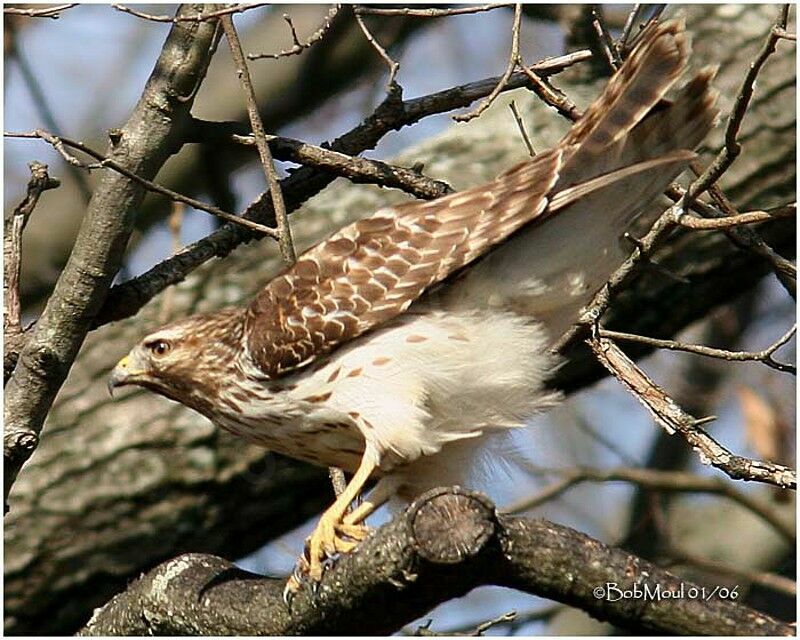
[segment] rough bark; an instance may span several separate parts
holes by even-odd
[[[151,394],[135,391],[112,402],[104,392],[107,372],[138,338],[165,320],[246,300],[280,267],[276,246],[270,240],[244,246],[227,258],[206,265],[173,290],[168,304],[161,295],[132,319],[101,328],[90,335],[48,421],[39,450],[23,470],[11,498],[12,513],[6,520],[6,632],[70,632],[86,621],[92,608],[102,603],[140,572],[182,552],[209,552],[232,558],[244,555],[304,519],[330,499],[331,491],[323,474],[277,458],[217,431],[197,415]],[[680,284],[657,275],[637,280],[618,308],[618,326],[650,335],[671,335],[715,305],[731,299],[754,284],[769,270],[759,258],[733,248],[720,234],[686,234],[666,249],[666,266],[691,275],[689,284]],[[794,46],[784,42],[765,70],[744,128],[745,152],[722,183],[741,209],[774,205],[794,199]],[[525,156],[525,148],[504,102],[469,125],[462,125],[402,156],[398,162],[407,166],[422,160],[428,175],[446,180],[457,189],[486,180]],[[774,17],[775,7],[695,7],[687,10],[689,28],[694,34],[694,64],[720,63],[721,108],[726,113],[748,65]],[[296,239],[301,248],[351,220],[404,197],[398,193],[337,182],[291,218]],[[537,149],[549,146],[565,131],[567,125],[522,92],[515,92]],[[585,105],[599,87],[578,74],[556,81],[569,94]],[[784,221],[772,224],[767,238],[789,256],[794,252],[794,223]],[[580,365],[558,383],[571,390],[594,380],[593,368]],[[711,138],[711,146],[719,145],[719,131]]]
[[[141,577],[94,615],[81,634],[86,635],[389,635],[438,604],[486,583],[514,588],[579,607],[599,619],[615,622],[628,631],[697,635],[795,635],[792,626],[740,605],[728,591],[712,597],[711,590],[685,581],[648,562],[564,526],[545,521],[498,516],[491,502],[479,494],[456,489],[433,489],[326,572],[316,593],[307,590],[295,596],[288,607],[282,596],[283,582],[250,574],[217,557],[189,554],[173,559]],[[639,596],[617,597],[626,590]]]

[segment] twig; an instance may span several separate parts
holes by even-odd
[[[741,152],[741,145],[738,140],[739,131],[753,95],[756,80],[762,68],[770,56],[775,52],[780,36],[776,34],[776,29],[785,29],[788,18],[788,5],[784,5],[781,9],[776,24],[772,27],[762,48],[749,68],[740,88],[727,124],[724,138],[725,142],[723,147],[711,164],[701,176],[690,185],[684,197],[683,205],[686,209],[690,203],[718,180],[734,162]]]
[[[514,15],[512,27],[512,41],[510,53],[508,58],[507,67],[492,91],[476,108],[464,114],[453,115],[453,119],[458,122],[467,122],[479,116],[488,108],[507,85],[519,61],[519,49],[522,8],[520,3],[514,4]]]
[[[36,130],[32,132],[21,133],[17,132],[4,132],[4,137],[18,138],[41,139],[52,145],[69,163],[86,169],[107,168],[117,172],[135,182],[148,190],[165,196],[174,201],[180,202],[251,230],[278,239],[278,230],[257,223],[242,217],[231,214],[211,205],[171,190],[158,184],[143,178],[111,159],[80,142],[65,137],[57,136],[42,130]],[[99,161],[96,165],[85,165],[65,150],[65,146],[76,149]]]
[[[201,22],[213,20],[221,17],[243,12],[260,7],[269,6],[269,3],[239,4],[213,11],[200,13],[192,15],[171,16],[165,15],[154,15],[135,10],[121,4],[116,4],[112,3],[111,6],[118,11],[143,19],[156,22],[168,23],[187,22]]]
[[[733,501],[758,516],[778,532],[793,547],[796,540],[796,530],[793,522],[786,519],[767,501],[761,500],[749,493],[740,490],[719,476],[702,476],[694,473],[631,467],[619,467],[608,469],[600,469],[588,467],[578,467],[553,471],[564,476],[533,496],[522,499],[503,509],[505,513],[517,514],[528,511],[552,500],[574,486],[583,483],[627,482],[652,490],[676,493],[705,493],[718,495]]]
[[[594,335],[586,340],[593,352],[604,367],[615,377],[648,409],[655,421],[669,433],[679,433],[697,453],[702,463],[711,465],[721,470],[731,478],[768,483],[784,488],[796,489],[796,472],[787,466],[763,461],[754,460],[733,454],[717,442],[699,426],[700,421],[684,411],[609,339]]]
[[[503,8],[514,6],[513,3],[501,3],[497,4],[489,4],[477,6],[453,8],[448,9],[432,8],[416,9],[408,7],[393,9],[360,6],[355,8],[355,13],[362,15],[400,16],[430,18],[472,14]]]
[[[796,215],[796,203],[766,211],[754,211],[731,215],[719,218],[705,218],[689,215],[685,215],[680,218],[679,224],[684,227],[696,230],[720,230],[747,224],[759,223],[785,217],[791,217]]]
[[[628,15],[621,34],[615,45],[617,56],[621,59],[625,58],[627,44],[632,32],[633,26],[642,8],[642,3],[636,3]]]
[[[171,213],[168,218],[168,225],[172,241],[172,255],[177,254],[181,247],[181,231],[183,220],[185,205],[173,200]],[[169,319],[171,314],[175,290],[175,288],[171,287],[165,290],[161,303],[161,307],[159,313],[159,322],[166,323]]]
[[[250,53],[246,56],[248,60],[253,60],[266,58],[273,59],[298,55],[322,39],[329,30],[336,16],[341,8],[341,4],[335,4],[328,12],[320,28],[307,38],[305,42],[300,41],[291,18],[288,14],[284,14],[283,18],[289,25],[293,40],[293,44],[291,48],[275,53],[260,53],[256,54]]]
[[[684,550],[672,549],[667,552],[670,557],[670,565],[691,565],[704,571],[723,575],[738,579],[743,579],[750,583],[787,595],[792,598],[797,598],[797,585],[794,580],[772,573],[756,571],[733,566],[694,554]]]
[[[389,79],[387,84],[390,89],[396,86],[396,78],[399,68],[399,63],[392,59],[385,49],[379,44],[366,25],[360,13],[357,10],[354,14],[358,25],[371,45],[386,63],[390,71]]]
[[[447,636],[476,637],[483,636],[484,633],[493,627],[499,625],[514,622],[517,616],[517,612],[512,610],[496,617],[482,622],[474,626],[453,628],[440,632],[432,631],[430,627],[433,621],[430,619],[418,627],[413,634],[414,636],[429,637]]]
[[[433,179],[419,173],[413,169],[389,164],[381,161],[338,152],[325,147],[314,145],[290,138],[268,134],[264,137],[270,144],[270,148],[275,158],[327,170],[338,176],[347,178],[355,183],[379,184],[384,187],[396,188],[422,199],[434,199],[452,192],[452,188],[445,182]],[[202,130],[193,141],[217,143],[224,142],[255,146],[254,137],[227,133],[225,123],[202,122]]]
[[[60,13],[77,6],[81,3],[68,3],[40,9],[11,7],[3,7],[3,13],[9,15],[17,15],[29,17],[46,18],[56,19],[60,18]]]
[[[796,366],[775,361],[772,357],[775,352],[789,341],[796,333],[796,324],[780,338],[766,349],[758,352],[732,351],[699,345],[686,344],[671,340],[667,340],[602,329],[598,329],[601,337],[644,344],[658,348],[686,352],[729,361],[757,361],[779,371],[786,372],[796,375]]]
[[[560,115],[572,122],[576,122],[581,117],[581,112],[573,102],[562,92],[541,78],[524,64],[523,57],[519,56],[518,61],[524,73],[529,77],[534,93],[547,104],[555,108]]]
[[[598,44],[613,74],[621,66],[621,59],[603,19],[602,20],[601,7],[598,5],[594,5],[591,10],[592,22],[592,26],[598,39]]]
[[[270,194],[275,215],[278,238],[281,254],[285,263],[289,266],[295,262],[296,256],[291,234],[291,230],[279,180],[274,165],[274,161],[265,137],[265,130],[258,109],[255,93],[243,51],[231,15],[224,15],[219,18],[229,44],[232,56],[245,96],[248,114]]]
[[[778,254],[753,230],[746,227],[730,227],[722,230],[737,247],[751,252],[765,260],[770,266],[778,279],[792,298],[796,298],[796,290],[797,268],[793,263]],[[708,190],[724,209],[719,211],[697,200],[692,201],[692,209],[697,211],[706,217],[715,218],[721,218],[739,215],[721,191],[717,185],[711,185]],[[678,185],[673,185],[664,193],[676,203],[682,203],[687,191]],[[683,215],[684,209],[680,208],[676,220],[679,224]]]
[[[536,153],[530,139],[523,120],[518,112],[516,104],[514,100],[509,103],[509,107],[512,113],[530,157],[534,157]]]
[[[27,186],[26,196],[4,223],[4,280],[3,284],[4,294],[4,381],[8,379],[16,363],[21,346],[22,331],[20,309],[19,284],[20,277],[22,236],[25,227],[43,192],[60,186],[60,180],[49,177],[47,165],[34,161],[29,164],[31,176]]]

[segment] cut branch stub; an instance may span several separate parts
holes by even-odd
[[[469,557],[477,555],[495,532],[496,519],[494,505],[483,495],[464,491],[459,488],[438,488],[427,492],[418,498],[409,510],[409,519],[418,554],[424,559],[437,564],[457,564]]]

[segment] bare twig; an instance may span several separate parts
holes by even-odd
[[[425,18],[472,14],[488,11],[500,8],[506,8],[514,6],[513,3],[501,3],[497,4],[491,4],[444,9],[436,8],[429,8],[419,9],[407,7],[401,8],[381,8],[360,6],[355,8],[355,13],[362,15],[396,16],[419,17]]]
[[[699,345],[686,344],[671,340],[667,340],[602,329],[598,329],[601,337],[644,344],[658,348],[686,352],[729,361],[757,361],[779,371],[786,372],[796,375],[796,366],[775,361],[772,356],[780,348],[792,339],[796,333],[796,324],[780,338],[767,348],[758,352],[732,351]]]
[[[112,3],[111,6],[118,11],[143,19],[150,21],[166,23],[189,22],[201,22],[214,20],[223,16],[236,14],[260,7],[269,6],[269,3],[238,4],[218,10],[190,15],[173,16],[148,14],[131,8],[121,4],[116,4]]]
[[[624,59],[628,42],[631,35],[634,24],[641,11],[642,4],[636,2],[628,15],[621,34],[615,45],[617,55],[620,59]]]
[[[509,103],[509,107],[512,113],[530,157],[534,157],[536,153],[530,139],[523,120],[519,113],[514,100]]]
[[[787,466],[763,461],[754,460],[733,454],[717,442],[698,425],[702,422],[685,412],[609,339],[594,334],[587,341],[593,352],[604,367],[615,377],[648,409],[655,421],[669,433],[679,433],[697,453],[702,463],[711,465],[721,470],[731,478],[768,483],[784,488],[796,489],[796,472]]]
[[[724,575],[736,579],[742,579],[748,582],[786,595],[793,598],[797,597],[797,585],[795,581],[773,573],[756,571],[731,565],[706,558],[684,550],[670,549],[668,553],[672,565],[689,565],[707,572]]]
[[[319,29],[318,29],[302,43],[299,39],[291,18],[287,13],[283,15],[284,20],[288,23],[293,39],[293,44],[291,48],[275,53],[261,53],[255,54],[251,53],[247,54],[247,59],[252,60],[267,58],[274,59],[298,55],[322,39],[329,30],[336,16],[341,8],[341,4],[335,4],[330,8]]]
[[[389,79],[387,84],[390,89],[396,86],[396,78],[399,68],[399,63],[393,59],[383,47],[377,41],[366,25],[360,12],[356,11],[354,15],[359,26],[369,43],[386,63],[390,71]]]
[[[594,5],[591,10],[592,22],[592,26],[598,39],[598,44],[611,71],[615,72],[621,64],[621,59],[603,19],[600,5]]]
[[[733,163],[741,152],[741,145],[738,140],[739,131],[753,95],[756,80],[761,70],[768,59],[776,50],[777,43],[781,38],[775,31],[781,29],[785,30],[788,18],[788,5],[784,5],[780,9],[776,24],[771,29],[761,50],[749,68],[740,88],[726,127],[723,147],[711,164],[701,176],[690,185],[684,197],[684,208],[717,181]]]
[[[520,4],[514,4],[514,15],[512,27],[512,43],[506,69],[500,78],[492,92],[474,109],[464,114],[460,114],[453,116],[454,120],[460,122],[467,122],[481,115],[493,102],[506,86],[519,61],[519,49],[522,8]]]
[[[675,493],[705,493],[718,495],[727,498],[755,514],[776,530],[789,544],[794,545],[796,538],[796,530],[793,522],[786,519],[767,501],[755,497],[752,493],[739,490],[728,481],[718,476],[703,476],[687,472],[628,467],[617,467],[609,469],[600,469],[588,467],[576,467],[560,470],[552,470],[563,477],[533,496],[522,499],[507,507],[504,512],[517,514],[528,511],[554,499],[576,485],[587,482],[597,483],[616,482],[626,482],[652,490]]]
[[[796,215],[796,203],[766,211],[754,211],[731,215],[719,218],[705,218],[689,215],[685,215],[680,218],[679,224],[684,227],[696,230],[720,230],[743,225],[765,222],[779,218],[790,217]]]
[[[219,18],[229,44],[232,56],[245,96],[248,114],[270,194],[275,215],[278,238],[281,254],[285,263],[289,266],[295,262],[296,256],[291,235],[291,230],[279,180],[274,165],[274,161],[265,137],[265,130],[258,109],[255,93],[243,51],[231,15],[224,15]]]
[[[171,213],[168,218],[168,225],[172,241],[172,255],[177,254],[181,247],[181,230],[184,216],[185,204],[173,200]],[[159,319],[161,323],[165,323],[169,320],[172,310],[175,288],[170,287],[164,292],[159,313]]]
[[[50,144],[71,164],[85,169],[108,168],[121,174],[150,191],[163,195],[174,201],[182,202],[196,209],[204,211],[222,219],[274,238],[278,238],[277,230],[241,217],[231,214],[211,205],[171,190],[156,183],[145,179],[111,159],[80,142],[65,137],[57,136],[42,130],[36,130],[32,132],[21,133],[17,132],[4,132],[5,137],[19,138],[42,139]],[[99,161],[96,165],[86,165],[66,151],[66,146],[76,149]]]
[[[531,81],[531,86],[535,94],[547,104],[554,107],[559,114],[572,122],[576,122],[580,118],[581,113],[575,104],[562,92],[540,77],[533,71],[525,65],[521,55],[518,60],[521,67]]]
[[[59,19],[61,12],[70,9],[79,5],[81,3],[68,3],[39,9],[12,7],[3,7],[3,13],[9,15],[16,15],[30,17]]]
[[[49,177],[47,165],[34,161],[29,164],[31,176],[27,186],[26,196],[4,223],[4,311],[4,382],[8,378],[16,364],[21,346],[22,332],[20,313],[19,280],[20,276],[22,233],[43,192],[60,186],[60,180]]]
[[[746,227],[729,227],[722,230],[737,247],[751,252],[765,260],[771,267],[779,281],[793,298],[796,298],[796,291],[797,269],[793,263],[778,254],[753,230]],[[717,218],[731,217],[739,214],[716,185],[711,185],[708,191],[720,204],[723,209],[719,211],[697,200],[693,200],[691,208],[706,217]],[[676,203],[682,203],[687,191],[678,185],[673,185],[664,193]],[[677,210],[676,222],[680,223],[684,209]]]
[[[496,617],[482,622],[474,626],[452,628],[446,631],[438,632],[430,629],[433,620],[429,619],[424,624],[419,626],[413,634],[414,636],[427,637],[449,636],[472,637],[476,637],[483,636],[484,633],[493,627],[498,625],[510,623],[515,621],[517,616],[517,612],[512,610]]]

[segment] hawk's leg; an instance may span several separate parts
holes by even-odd
[[[308,569],[308,576],[317,583],[322,577],[324,559],[337,553],[347,553],[362,539],[366,536],[366,529],[359,525],[357,521],[343,522],[350,504],[360,493],[377,465],[372,456],[365,455],[358,469],[345,489],[331,506],[325,511],[310,538],[307,545]],[[344,536],[352,539],[347,540]]]
[[[348,553],[362,540],[369,534],[369,528],[363,523],[364,519],[376,510],[392,497],[401,483],[397,477],[390,475],[381,478],[365,500],[354,510],[347,512],[345,503],[345,513],[334,525],[333,544],[337,553]],[[293,594],[297,592],[307,576],[315,580],[311,571],[312,541],[321,528],[322,520],[308,541],[305,552],[300,558],[293,574],[289,579],[284,591],[284,597],[288,603]],[[358,471],[346,489],[354,486],[353,492],[356,496],[368,478],[369,474],[366,469],[359,485],[354,483],[359,476]],[[366,468],[371,472],[376,465],[367,466],[363,460],[360,470]],[[318,554],[317,557],[320,568],[320,575],[324,557]],[[334,510],[335,504],[323,515],[323,519]]]

